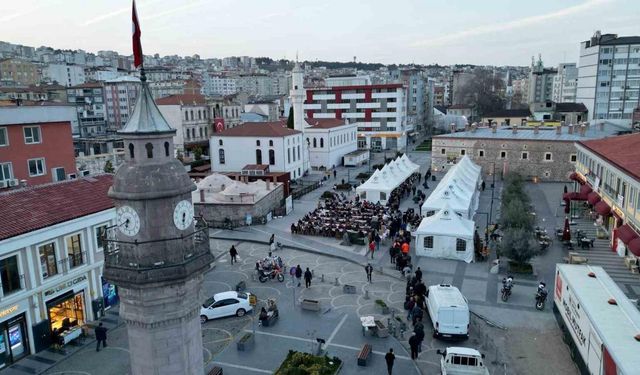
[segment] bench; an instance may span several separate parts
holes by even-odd
[[[356,294],[356,287],[352,285],[348,285],[347,284],[343,285],[343,293],[348,294]]]
[[[222,368],[218,367],[214,367],[206,374],[209,375],[223,375],[223,371]]]
[[[321,307],[320,306],[320,301],[316,300],[307,299],[303,299],[301,305],[301,306],[303,310],[316,311],[320,311]]]
[[[364,344],[364,345],[360,351],[357,358],[357,362],[358,366],[366,366],[368,358],[371,353],[373,347],[369,344]]]
[[[267,327],[273,326],[278,319],[279,318],[279,314],[272,313],[267,315],[267,319],[262,321],[262,326]]]

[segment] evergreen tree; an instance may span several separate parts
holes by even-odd
[[[290,129],[294,129],[293,107],[290,107],[290,108],[287,121],[287,127]]]
[[[112,160],[107,160],[104,167],[104,171],[105,173],[109,173],[111,174],[115,173],[115,170],[111,161]]]

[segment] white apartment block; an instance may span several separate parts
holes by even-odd
[[[202,91],[203,95],[209,96],[218,95],[228,95],[235,94],[238,90],[236,83],[237,79],[233,77],[222,76],[218,75],[206,74],[203,79],[203,84]]]
[[[576,102],[576,95],[578,75],[578,70],[575,63],[561,63],[558,67],[558,73],[553,79],[553,87],[552,100],[557,103]]]
[[[174,138],[175,149],[183,151],[196,146],[208,146],[209,135],[213,134],[212,123],[210,116],[210,110],[205,99],[202,95],[173,95],[155,100],[159,110],[170,126],[176,130],[176,134]]]
[[[349,123],[345,120],[331,119],[306,119],[306,122],[309,126],[304,129],[305,142],[307,143],[311,168],[315,170],[324,168],[329,169],[343,164],[343,159],[344,155],[357,150],[357,127],[355,123]]]
[[[368,148],[374,150],[401,150],[405,148],[407,140],[406,117],[407,110],[406,89],[402,84],[383,84],[379,85],[345,86],[335,86],[328,88],[322,88],[306,89],[306,99],[303,107],[306,112],[306,119],[345,119],[351,123],[355,123],[358,131],[358,148]]]
[[[140,88],[140,82],[138,78],[130,76],[124,76],[111,80],[105,81],[104,86],[105,99],[107,118],[107,126],[109,130],[119,130],[125,125],[134,109]]]
[[[86,81],[84,68],[78,65],[58,64],[49,64],[43,71],[43,75],[51,82],[56,82],[61,85],[69,87],[84,84]]]
[[[213,172],[240,172],[246,165],[269,165],[269,172],[289,172],[292,180],[300,178],[303,174],[303,164],[308,155],[304,155],[303,138],[303,132],[287,128],[285,122],[261,122],[259,123],[246,123],[213,135],[210,140],[211,164]]]
[[[576,101],[584,103],[588,110],[590,120],[604,120],[624,126],[631,126],[633,111],[639,107],[640,93],[640,36],[619,37],[615,34],[601,34],[598,30],[590,40],[583,41],[580,46],[580,53]]]

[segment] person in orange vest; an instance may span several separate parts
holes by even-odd
[[[408,243],[406,242],[404,242],[401,247],[401,250],[403,254],[407,255],[409,253],[410,247]]]

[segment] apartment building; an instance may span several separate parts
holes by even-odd
[[[208,139],[213,132],[213,120],[210,116],[211,111],[204,96],[199,94],[191,95],[184,94],[180,95],[173,95],[155,100],[161,113],[171,127],[177,130],[174,139],[174,143],[176,150],[184,151],[199,146],[207,152],[209,145]]]
[[[43,70],[43,76],[51,83],[56,83],[68,87],[80,85],[85,83],[86,79],[84,67],[78,65],[68,64],[48,64]]]
[[[557,69],[558,73],[553,79],[552,100],[558,103],[568,103],[576,101],[576,96],[578,76],[578,70],[575,63],[560,63]]]
[[[40,83],[41,77],[39,72],[38,65],[26,60],[23,60],[15,58],[9,58],[7,59],[0,60],[0,81],[8,82],[20,85],[32,85]]]
[[[122,128],[128,120],[134,109],[140,88],[140,79],[130,76],[123,76],[118,78],[104,82],[104,88],[106,111],[107,126],[109,131],[116,131]]]
[[[67,88],[67,102],[76,106],[76,110],[78,119],[79,133],[80,137],[90,137],[105,134],[107,129],[106,122],[106,111],[104,101],[104,89],[102,83],[92,82]]]

